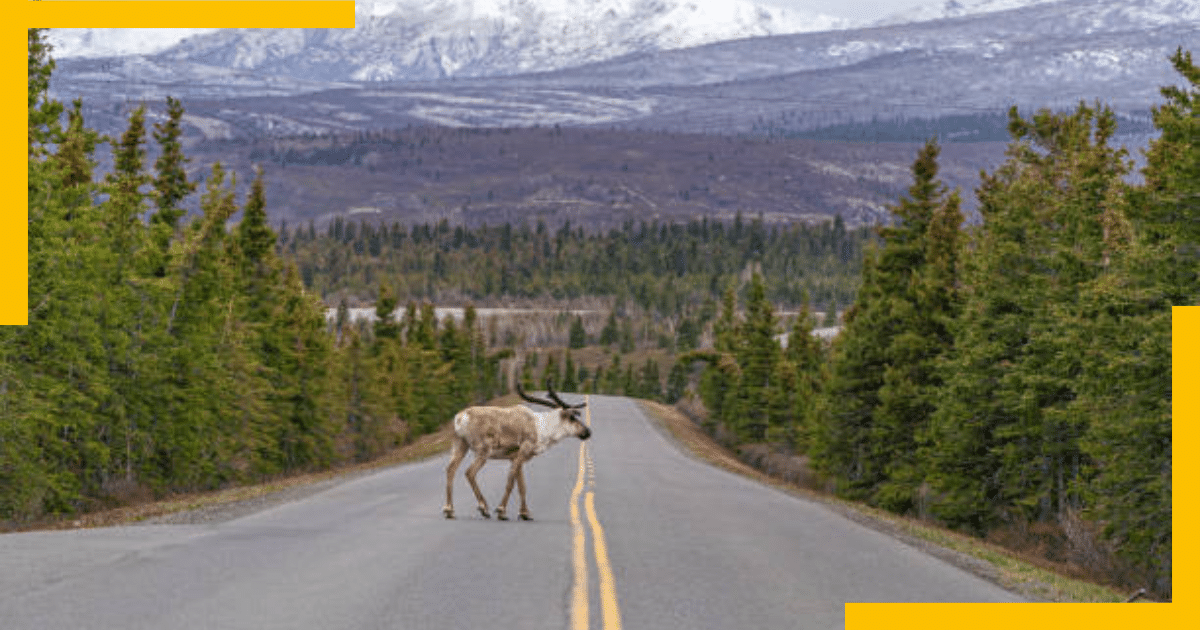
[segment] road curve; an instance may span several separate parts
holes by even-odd
[[[571,496],[581,473],[579,442],[563,442],[526,465],[532,522],[483,520],[473,510],[473,499],[460,470],[455,486],[456,521],[442,518],[445,457],[380,471],[303,499],[230,521],[207,525],[149,525],[0,535],[0,619],[5,630],[60,628],[97,629],[266,629],[579,628],[655,628],[841,628],[844,601],[1020,601],[1019,597],[884,535],[847,520],[821,506],[703,464],[681,454],[650,426],[635,403],[625,398],[591,396],[592,436],[585,451],[585,483],[575,505],[583,536],[585,567],[577,571]],[[480,474],[481,486],[492,504],[502,492],[507,462],[490,462]],[[608,594],[596,559],[600,539],[608,562]],[[582,573],[587,614],[571,616],[580,599],[575,582]],[[604,601],[616,604],[605,616]]]

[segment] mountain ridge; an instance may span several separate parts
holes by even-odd
[[[51,37],[63,57],[91,57],[133,52],[179,61],[198,61],[234,69],[252,69],[309,80],[425,80],[549,70],[601,60],[635,51],[681,48],[721,40],[848,27],[848,21],[818,13],[788,10],[747,0],[424,0],[377,1],[357,0],[355,29],[245,29],[154,31],[145,39],[137,32],[108,29],[101,38],[91,29],[68,29]],[[160,44],[173,35],[190,35],[163,51]]]
[[[1175,0],[1062,0],[1029,4],[992,13],[948,17],[928,22],[723,41],[681,49],[631,53],[591,64],[518,75],[394,81],[303,79],[259,68],[230,68],[164,55],[62,59],[51,81],[51,96],[66,101],[83,95],[85,120],[103,133],[120,134],[130,110],[145,102],[149,124],[164,120],[166,95],[183,99],[186,145],[229,143],[229,147],[287,138],[356,137],[433,126],[456,128],[591,128],[643,133],[710,134],[736,142],[738,137],[920,142],[932,135],[961,142],[1006,140],[1006,111],[1015,104],[1024,115],[1037,108],[1071,109],[1081,101],[1110,104],[1120,117],[1116,143],[1138,148],[1149,138],[1148,109],[1160,100],[1160,86],[1181,83],[1167,60],[1177,47],[1200,40],[1200,2],[1172,15],[1185,4]],[[759,196],[760,207],[781,217],[831,213],[867,223],[885,216],[880,205],[891,193],[870,185],[805,208]],[[335,197],[328,198],[328,211],[309,210],[308,217],[327,217],[371,204],[370,199]],[[961,150],[982,166],[1003,159],[1003,141]],[[384,204],[396,218],[407,212],[445,213],[461,201],[440,204]],[[397,184],[431,191],[448,171],[422,167],[420,177]],[[283,59],[308,46],[304,36],[279,32],[277,52]],[[883,146],[882,153],[863,153],[864,160],[903,169],[908,159]],[[659,182],[663,197],[709,183]],[[313,55],[309,63],[326,63],[327,76],[344,76],[336,58]],[[755,212],[757,193],[720,198]],[[378,168],[390,168],[396,157],[370,156],[368,151],[356,159],[380,161]],[[444,197],[458,200],[481,194],[462,189]],[[969,190],[978,168],[955,182]],[[565,179],[570,186],[590,176],[580,174]],[[623,197],[598,196],[601,205]],[[680,212],[699,204],[677,202]],[[505,198],[514,204],[527,198],[518,195]],[[464,183],[476,174],[459,173]],[[783,168],[767,159],[766,168]]]

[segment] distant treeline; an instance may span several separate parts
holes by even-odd
[[[921,142],[934,137],[941,143],[958,142],[1006,141],[1010,139],[1009,118],[1004,111],[949,115],[928,118],[900,116],[886,118],[875,116],[869,121],[839,123],[814,127],[800,124],[806,119],[793,113],[784,113],[772,120],[760,119],[754,124],[752,132],[770,137],[859,142]],[[1142,134],[1152,132],[1154,128],[1148,114],[1119,117],[1118,132],[1122,134]]]
[[[706,218],[685,223],[625,222],[620,229],[590,234],[568,222],[551,231],[544,223],[472,227],[451,224],[381,225],[338,218],[320,232],[313,226],[280,229],[281,255],[295,262],[306,287],[325,297],[339,291],[371,302],[381,281],[393,287],[401,300],[496,302],[508,298],[571,300],[586,296],[614,297],[620,303],[631,302],[667,318],[682,314],[716,298],[745,271],[756,268],[764,275],[768,299],[787,309],[808,303],[831,311],[854,300],[864,247],[875,239],[872,228],[847,230],[840,218],[817,225],[766,226],[759,218],[744,220],[740,212],[730,224]]]

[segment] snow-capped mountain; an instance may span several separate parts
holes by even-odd
[[[817,127],[893,118],[916,119],[1002,115],[1010,106],[1067,108],[1096,98],[1131,116],[1142,116],[1158,100],[1160,87],[1180,80],[1166,59],[1179,47],[1195,50],[1200,40],[1200,3],[1195,0],[959,0],[966,9],[1000,9],[895,25],[736,39],[665,50],[661,33],[683,34],[685,20],[663,21],[675,11],[696,12],[704,5],[673,0],[578,0],[576,14],[590,19],[566,24],[566,0],[478,0],[466,2],[404,0],[390,3],[360,3],[357,29],[223,31],[195,36],[158,55],[63,60],[52,81],[52,92],[64,100],[87,95],[98,119],[119,129],[123,104],[182,96],[204,137],[302,134],[400,127],[411,124],[460,126],[597,125],[712,132],[807,132]],[[610,31],[625,23],[628,37],[587,48],[578,32]],[[601,60],[572,66],[594,56]]]
[[[422,80],[544,71],[608,59],[629,53],[683,48],[722,40],[834,29],[849,26],[844,20],[815,13],[791,11],[743,0],[402,0],[386,2],[357,1],[355,29],[232,29],[213,32],[155,31],[152,37],[110,29],[67,29],[50,35],[58,58],[156,52],[165,59],[252,70],[310,80]],[[161,44],[171,37],[186,38],[164,51]]]
[[[1035,5],[1066,3],[1078,12],[1079,17],[1087,16],[1098,23],[1106,23],[1110,26],[1118,26],[1123,22],[1131,27],[1143,27],[1169,24],[1187,20],[1200,20],[1200,3],[1195,0],[1132,0],[1122,3],[1095,2],[1094,13],[1085,5],[1057,0],[937,0],[893,14],[875,23],[874,26],[886,26],[1003,12],[1021,9]]]
[[[166,95],[184,100],[186,140],[225,163],[223,152],[258,141],[259,154],[241,156],[241,172],[269,156],[263,140],[287,142],[331,134],[347,137],[371,131],[455,127],[599,127],[641,138],[638,130],[832,139],[924,141],[931,133],[963,142],[962,155],[955,184],[971,190],[976,174],[1002,160],[1008,107],[1016,105],[1025,115],[1043,106],[1061,110],[1098,99],[1118,112],[1120,140],[1136,148],[1149,138],[1148,109],[1161,100],[1160,87],[1182,81],[1166,60],[1177,48],[1200,49],[1200,3],[1196,0],[957,0],[960,5],[932,4],[933,12],[912,14],[902,23],[830,30],[836,21],[807,20],[808,32],[787,32],[781,12],[713,0],[580,0],[407,0],[384,3],[359,2],[356,29],[235,30],[196,34],[156,54],[93,58],[62,53],[87,48],[120,52],[134,45],[96,31],[62,39],[50,94],[63,102],[81,96],[88,125],[112,135],[123,131],[130,109],[146,103],[150,123],[164,120]],[[285,208],[307,208],[288,220],[391,207],[396,218],[466,206],[459,195],[478,179],[471,171],[445,185],[442,205],[400,199],[394,191],[435,188],[448,171],[400,158],[398,166],[373,149],[367,155],[341,156],[379,179],[378,187],[313,185],[303,172],[272,191]],[[869,150],[895,154],[859,175],[831,161],[819,160],[821,172],[847,175],[860,188],[841,192],[828,180],[795,197],[814,200],[804,208],[754,197],[770,213],[791,217],[836,213],[864,224],[884,216],[883,199],[892,199],[912,155],[883,143],[860,154],[863,161],[874,163]],[[533,204],[557,198],[579,178],[573,175],[559,183],[531,185]],[[762,170],[790,172],[795,155],[783,155]],[[739,207],[730,197],[717,211]],[[410,177],[398,185],[386,175]]]
[[[877,26],[885,26],[960,17],[970,15],[1022,8],[1031,5],[1053,2],[1058,0],[936,0],[927,4],[919,5],[890,15],[874,23]]]
[[[53,47],[52,55],[57,59],[109,57],[116,56],[154,54],[177,44],[188,37],[212,32],[219,29],[212,28],[56,28],[49,31],[48,40]]]

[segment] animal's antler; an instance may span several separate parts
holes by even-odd
[[[520,383],[520,378],[517,378],[515,382],[516,390],[517,394],[523,399],[528,402],[554,408],[560,407],[560,405],[550,401],[531,396],[524,392]]]
[[[552,388],[552,383],[550,378],[547,378],[547,388],[548,396],[562,408],[570,408],[577,409],[586,406],[586,401],[576,405],[571,405],[561,400]]]

